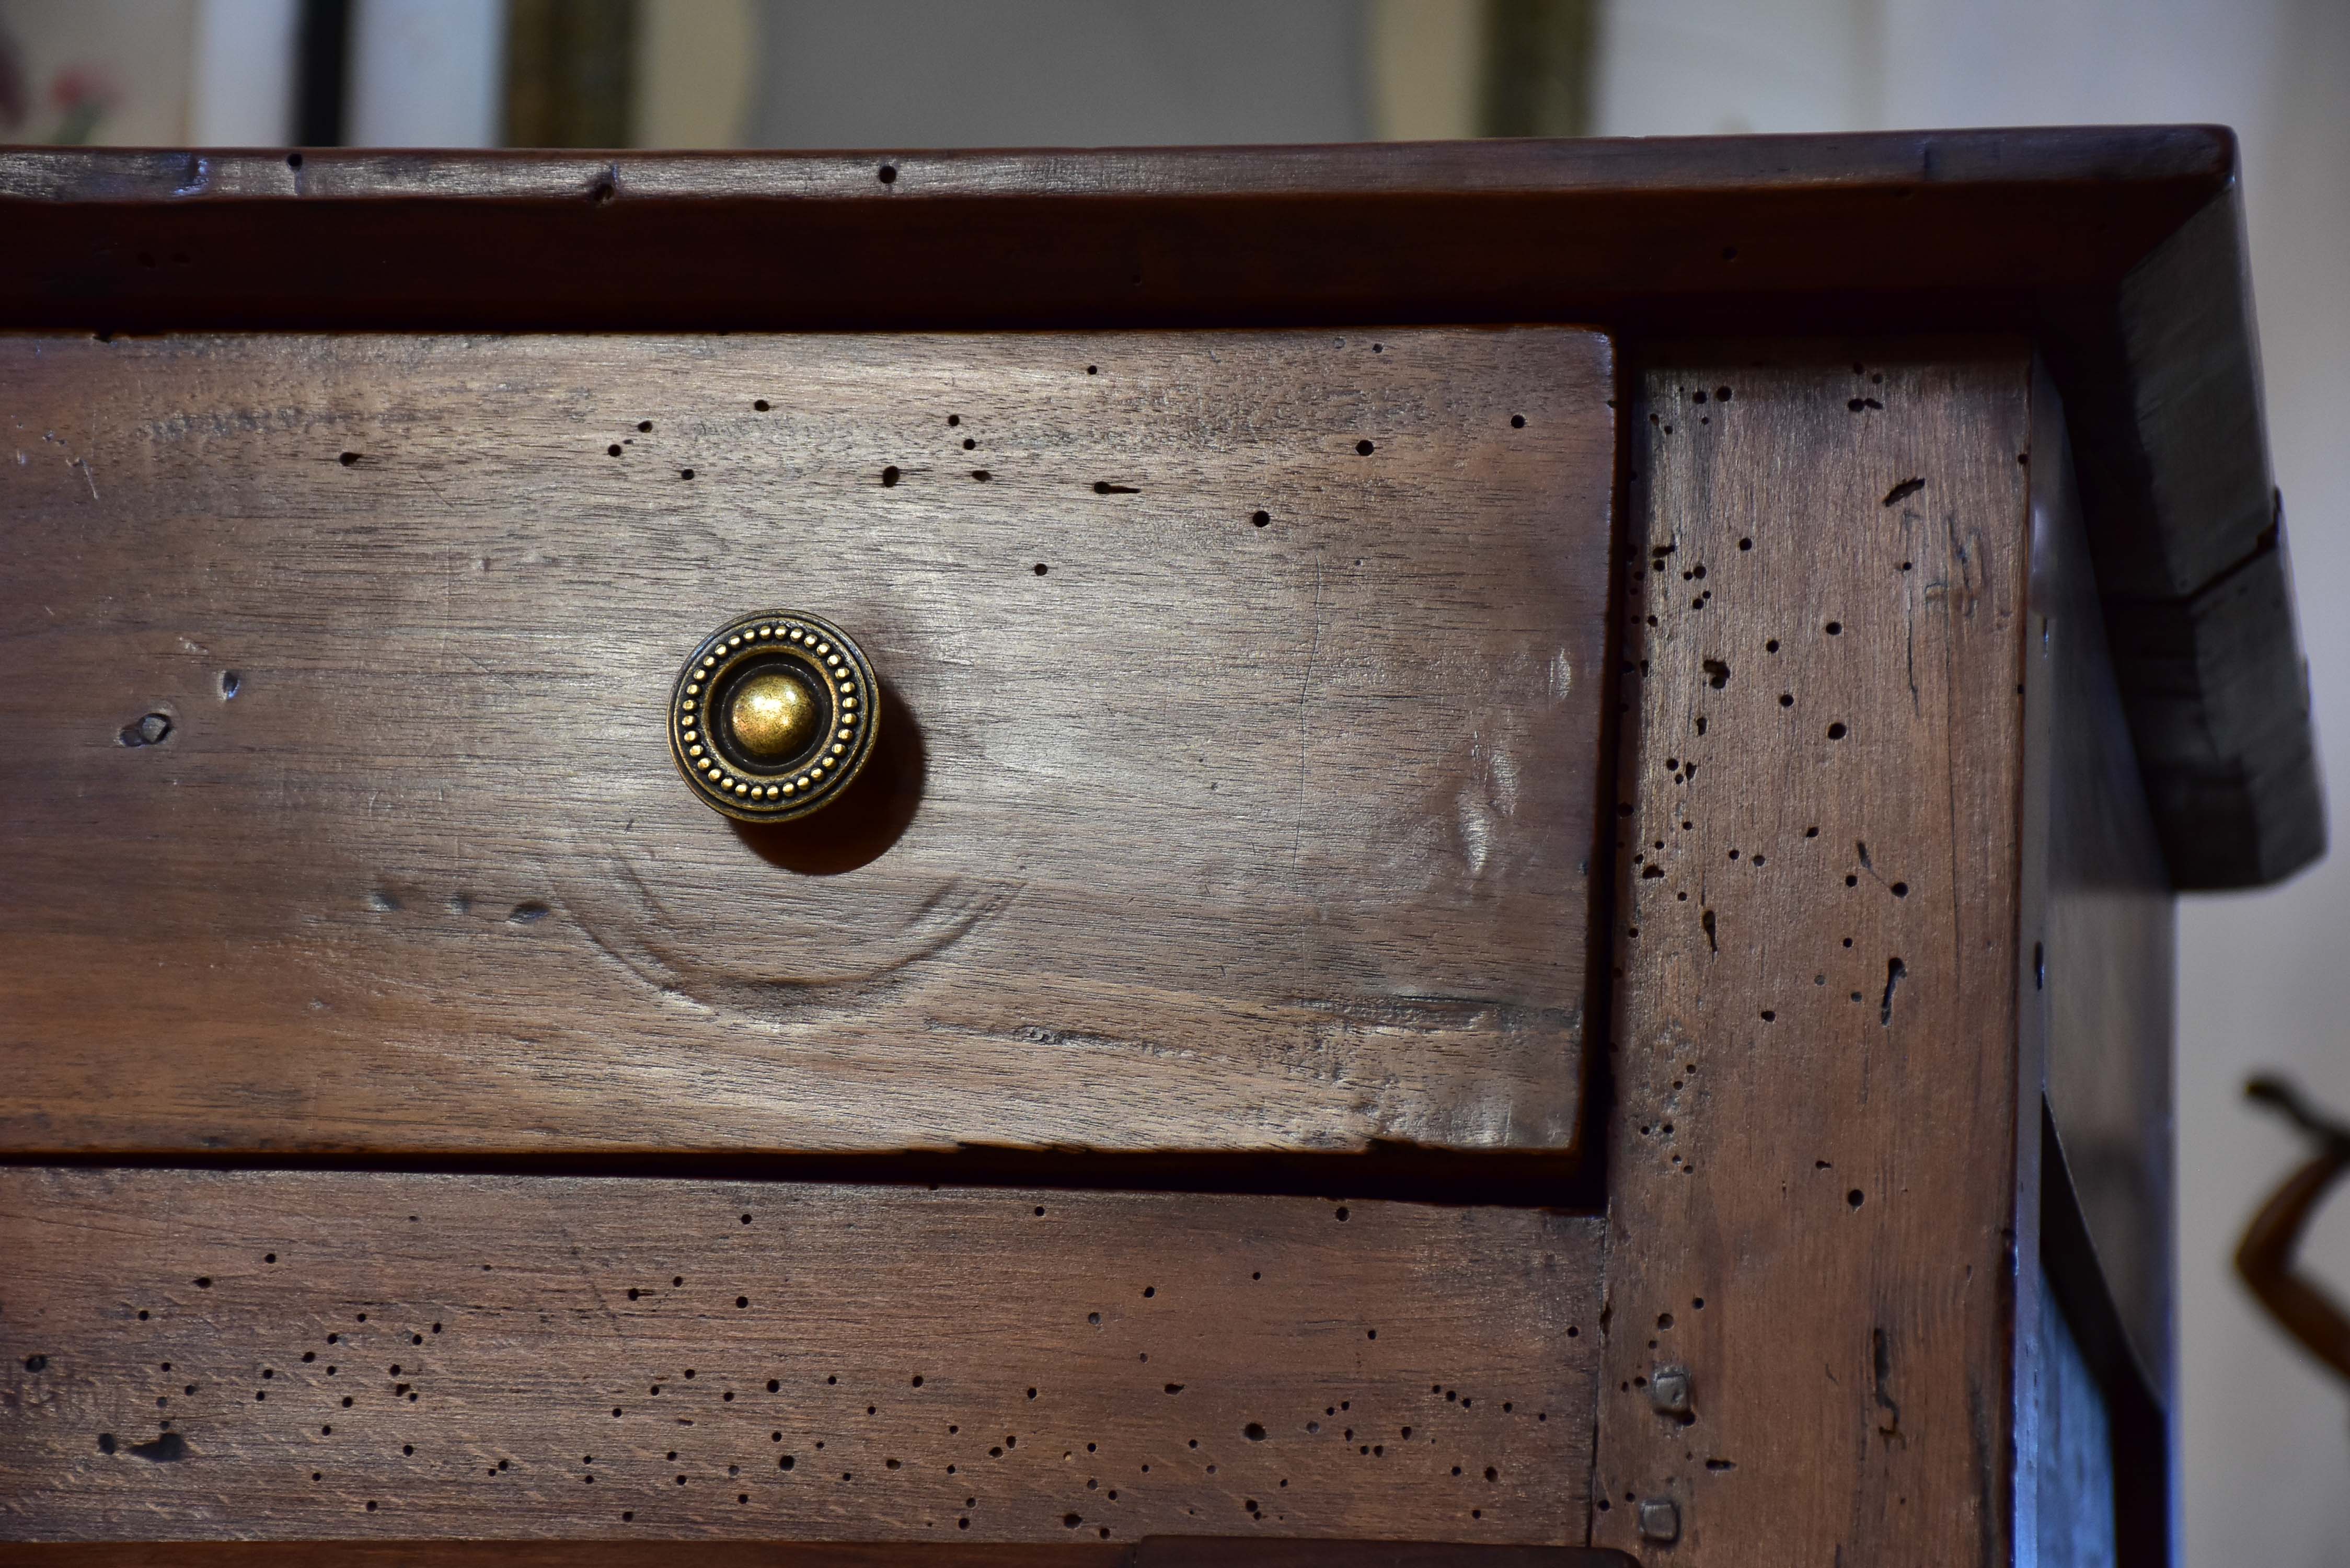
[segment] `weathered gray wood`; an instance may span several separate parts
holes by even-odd
[[[11,1168],[0,1179],[0,1537],[557,1538],[1123,1542],[1164,1533],[1539,1542],[1583,1539],[1599,1308],[1599,1220],[1536,1211],[1272,1198],[822,1187],[621,1179]]]
[[[2106,1467],[2111,1482],[2104,1511],[2112,1522],[2117,1563],[2168,1562],[2173,1557],[2177,1428],[2174,1372],[2151,1373],[2132,1344],[2132,1335],[2086,1223],[2053,1117],[2043,1107],[2036,1213],[2026,1209],[2019,1233],[2019,1255],[2034,1257],[2036,1264],[2019,1272],[2018,1330],[2057,1311],[2095,1388],[2110,1446]],[[2061,1409],[2052,1430],[2044,1392],[2050,1374],[2048,1336],[2018,1333],[2018,1451],[2020,1459],[2041,1454],[2067,1438]],[[2025,1500],[2044,1511],[2050,1501],[2028,1495],[2019,1501],[2019,1529],[2035,1534],[2043,1526],[2025,1513]],[[2054,1506],[2097,1518],[2098,1499],[2076,1503],[2059,1497]]]
[[[2241,193],[2232,183],[2130,271],[2116,292],[2110,331],[2129,369],[2126,378],[2076,384],[2075,436],[2091,547],[2126,709],[2170,880],[2180,888],[2226,888],[2281,880],[2324,853],[2326,822],[2286,548],[2284,511],[2270,469]]]
[[[19,461],[0,468],[0,633],[14,651],[1,701],[0,1143],[14,1148],[938,1148],[974,1143],[1128,1149],[1571,1149],[1579,1133],[1584,977],[1612,475],[1611,350],[1596,334],[1544,329],[872,337],[254,337],[0,340]],[[881,751],[850,800],[787,828],[739,831],[689,794],[667,755],[662,712],[679,661],[709,629],[770,605],[825,615],[859,638],[886,686]]]
[[[2032,1472],[2023,1481],[2033,1491],[2035,1568],[2116,1568],[2125,1563],[2147,1560],[2118,1555],[2113,1420],[2091,1367],[2044,1278],[2035,1279],[2037,1311],[2021,1328],[2030,1329],[2033,1373],[2022,1397],[2034,1426]],[[2037,1258],[2027,1265],[2028,1272],[2042,1274]]]

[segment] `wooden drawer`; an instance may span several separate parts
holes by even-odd
[[[1578,1143],[1614,433],[1610,346],[1598,333],[1544,329],[983,335],[15,337],[0,344],[18,452],[0,472],[0,631],[17,653],[3,691],[0,851],[16,891],[0,905],[1,1141],[13,1149],[904,1149],[997,1145],[1128,1150],[1359,1150],[1373,1143],[1564,1154]],[[663,714],[681,663],[712,628],[772,606],[820,614],[858,639],[884,684],[879,751],[844,800],[795,824],[741,826],[703,807],[671,764]]]
[[[1211,1533],[1537,1542],[1581,1538],[1597,1357],[1599,1221],[1529,1210],[1194,1195],[948,1190],[523,1178],[0,1170],[0,1250],[50,1264],[8,1285],[0,1405],[0,1537],[733,1537],[1062,1542]]]

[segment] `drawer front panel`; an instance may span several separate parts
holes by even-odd
[[[0,1252],[21,1262],[0,1290],[0,1538],[19,1539],[535,1537],[1096,1542],[1164,1533],[1564,1543],[1584,1537],[1595,1388],[1601,1220],[1533,1211],[1201,1195],[989,1191],[581,1179],[17,1169],[0,1172]]]
[[[5,718],[0,1139],[12,1148],[353,1147],[1360,1149],[1379,1139],[1451,1148],[1571,1149],[1577,1127],[1613,438],[1610,348],[1598,334],[1548,329],[949,337],[228,337],[0,342],[16,459],[0,468]],[[858,639],[883,681],[882,745],[847,798],[799,824],[743,827],[707,810],[676,776],[662,718],[681,659],[714,627],[772,606],[825,616]]]

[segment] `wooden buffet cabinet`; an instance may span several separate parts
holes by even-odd
[[[5,324],[0,824],[0,1532],[31,1562],[664,1562],[684,1538],[710,1563],[2079,1563],[2168,1558],[2175,1413],[2169,1057],[2172,891],[2272,882],[2321,852],[2323,823],[2281,524],[2265,452],[2231,137],[2199,128],[1140,152],[775,156],[10,151],[0,155]]]

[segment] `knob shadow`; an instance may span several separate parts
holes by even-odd
[[[900,839],[919,811],[927,778],[927,753],[917,719],[894,688],[884,682],[879,687],[879,725],[872,753],[856,779],[831,805],[807,817],[779,824],[731,823],[736,835],[767,863],[807,876],[836,876],[872,863]]]

